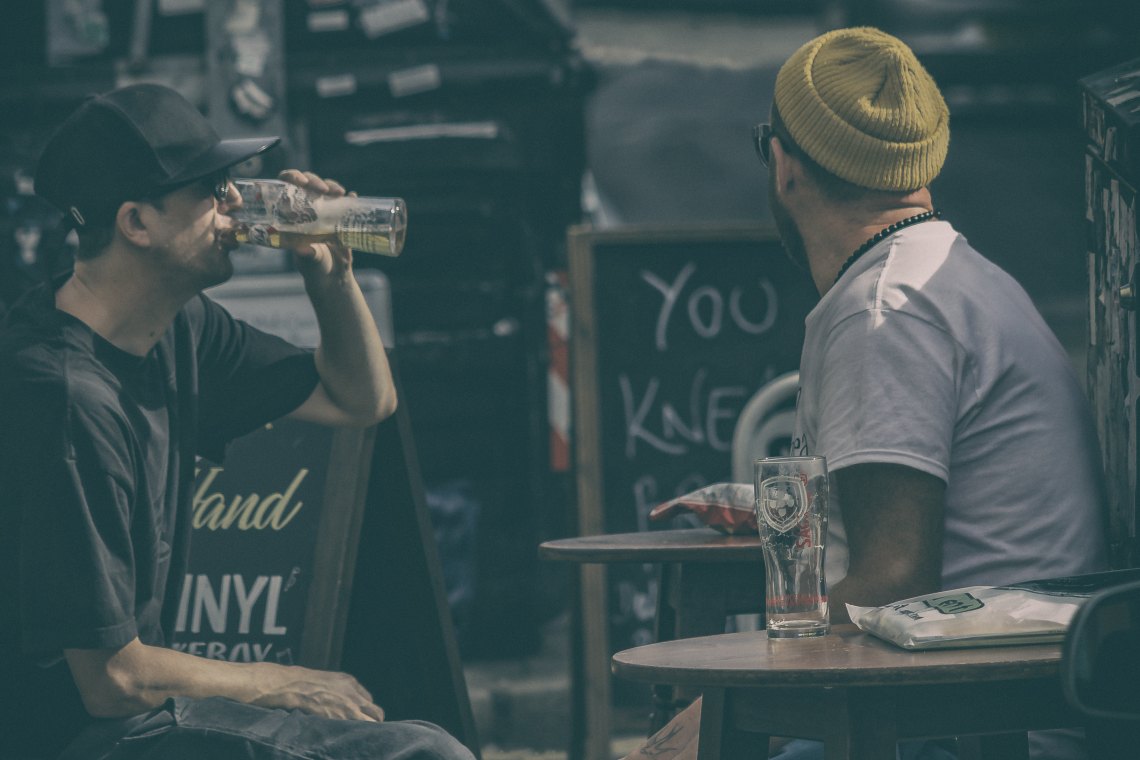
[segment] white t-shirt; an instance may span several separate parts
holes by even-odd
[[[1106,529],[1099,448],[1086,398],[1070,360],[1021,287],[1009,275],[980,255],[947,222],[929,221],[899,231],[860,257],[807,316],[794,446],[795,452],[825,455],[830,472],[861,463],[892,463],[920,470],[946,481],[942,588],[991,585],[1106,569]],[[830,585],[846,575],[849,558],[841,505],[832,501],[826,550],[826,577]]]

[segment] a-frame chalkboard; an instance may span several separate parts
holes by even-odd
[[[573,398],[579,535],[618,533],[679,526],[648,523],[647,514],[656,504],[712,483],[731,481],[731,444],[735,422],[750,397],[768,381],[799,366],[806,314],[819,298],[806,273],[792,265],[773,229],[753,226],[701,228],[629,228],[601,231],[577,227],[569,232]],[[591,671],[585,679],[593,691],[585,696],[590,725],[605,725],[610,701],[608,667],[611,653],[653,640],[657,580],[655,567],[622,564],[583,566],[581,575],[582,667]],[[598,757],[605,747],[586,750]]]

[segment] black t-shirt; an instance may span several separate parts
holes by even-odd
[[[76,319],[54,308],[54,291],[43,286],[16,303],[0,327],[0,752],[56,753],[89,721],[61,652],[68,648],[117,648],[137,636],[143,643],[162,646],[173,629],[180,583],[187,566],[192,490],[196,453],[220,461],[227,442],[297,408],[319,382],[312,354],[240,322],[203,295],[188,303],[150,354],[142,358],[119,350]]]

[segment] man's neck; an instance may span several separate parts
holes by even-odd
[[[880,205],[871,204],[847,205],[823,202],[811,215],[815,218],[798,220],[814,283],[821,296],[830,290],[847,259],[862,245],[888,227],[905,219],[932,209],[930,194],[926,189],[921,189],[889,203]]]
[[[83,322],[96,333],[121,350],[137,356],[145,356],[161,338],[173,321],[184,300],[156,297],[161,291],[137,270],[126,270],[115,266],[113,262],[97,260],[91,263],[79,261],[71,277],[55,293],[56,308],[69,314]]]

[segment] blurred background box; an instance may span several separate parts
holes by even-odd
[[[286,3],[289,55],[316,50],[344,50],[354,48],[369,48],[389,53],[403,49],[421,49],[435,45],[504,50],[555,50],[565,48],[574,33],[560,5],[544,0],[299,0]]]
[[[541,623],[564,610],[566,581],[559,570],[538,565],[535,546],[547,537],[566,534],[570,509],[548,465],[545,293],[546,271],[565,266],[565,229],[581,219],[580,191],[585,162],[585,104],[593,79],[556,7],[534,0],[392,0],[385,2],[287,4],[286,28],[288,100],[311,165],[364,195],[398,196],[407,200],[410,230],[404,254],[396,260],[360,256],[357,266],[382,268],[390,280],[405,392],[433,517],[452,526],[446,538],[463,544],[462,526],[474,524],[474,576],[457,601],[458,638],[465,657],[515,657],[538,650]],[[373,24],[402,17],[417,22],[378,32]],[[474,520],[456,521],[457,504],[464,501]]]

